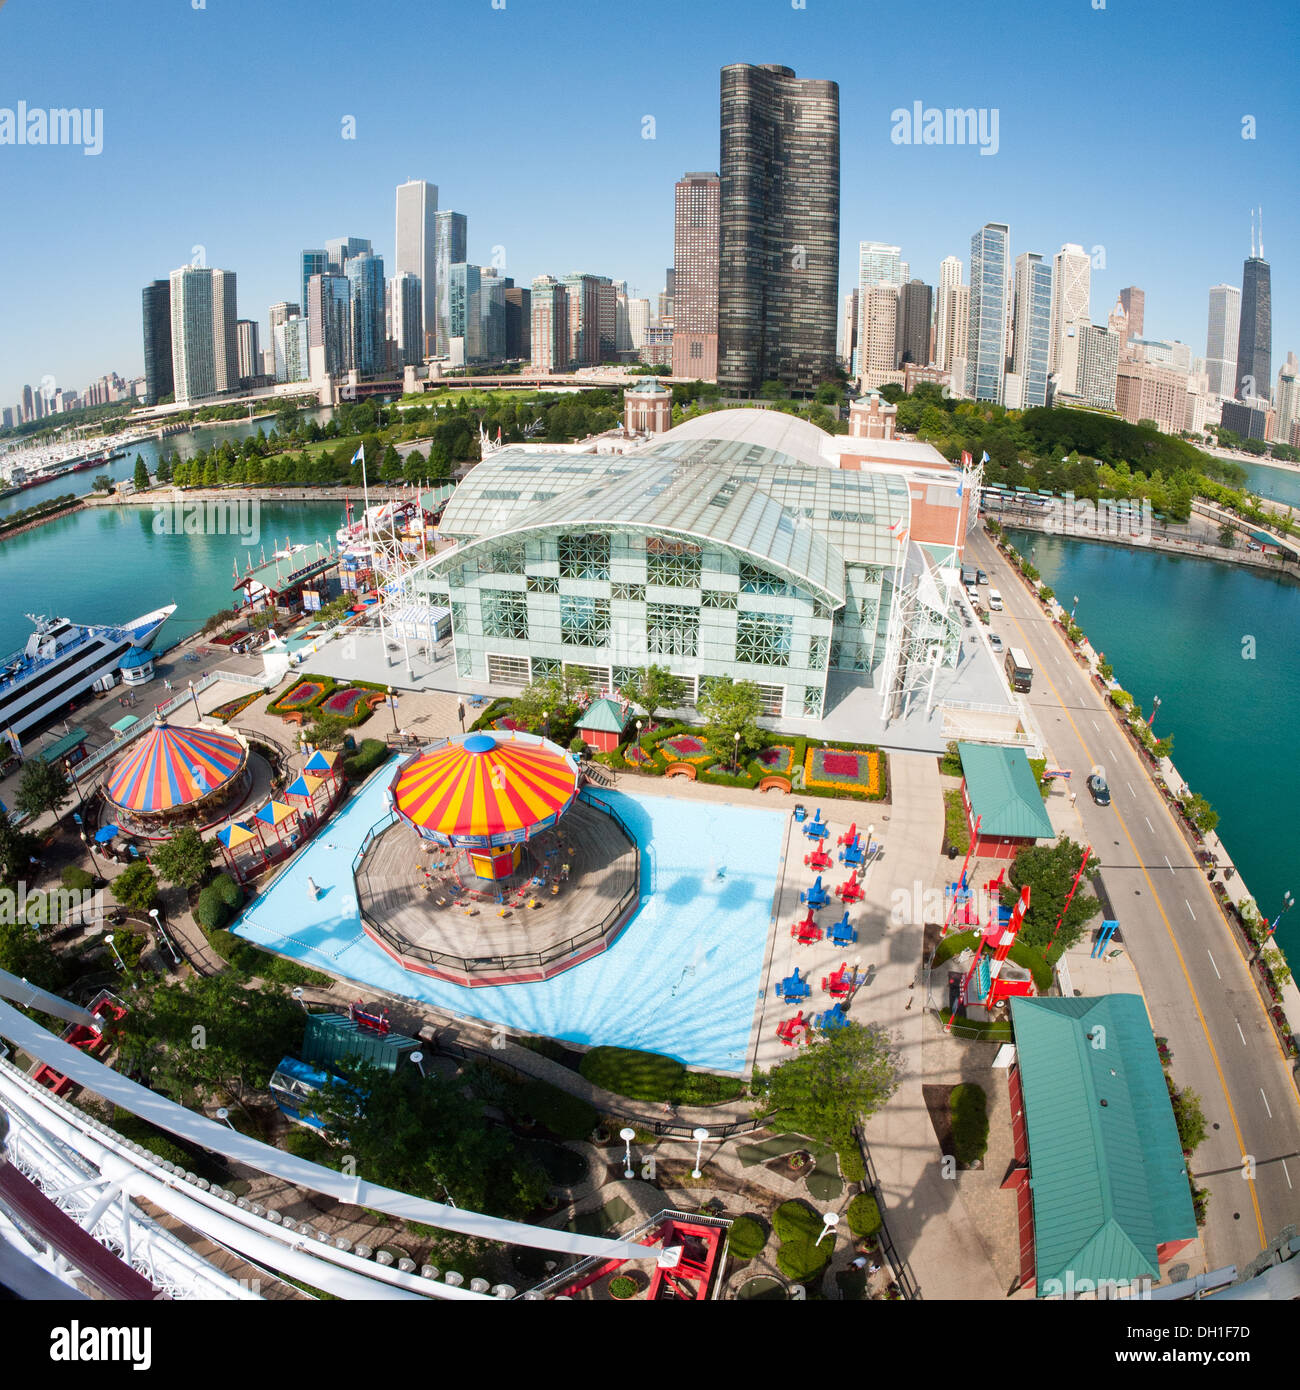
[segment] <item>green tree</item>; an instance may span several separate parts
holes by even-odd
[[[109,474],[98,474],[93,481],[93,487],[96,492],[109,492],[113,490],[114,485],[113,480]]]
[[[1201,794],[1190,793],[1182,798],[1182,803],[1189,818],[1198,830],[1203,834],[1213,831],[1218,823],[1219,815]]]
[[[313,722],[305,729],[306,741],[318,747],[327,749],[340,747],[349,726],[349,720],[341,715],[332,713],[318,708],[314,713]]]
[[[1191,1154],[1206,1137],[1207,1125],[1198,1094],[1189,1088],[1178,1090],[1170,1086],[1171,1102],[1182,1148],[1186,1154]]]
[[[215,841],[204,839],[193,827],[186,826],[156,848],[152,856],[159,876],[165,881],[189,890],[197,887],[208,873],[216,851]]]
[[[748,681],[735,681],[725,676],[708,680],[699,699],[699,711],[705,722],[705,739],[720,762],[729,764],[734,760],[742,765],[767,742],[769,735],[756,723],[763,707],[756,684]]]
[[[150,480],[148,471],[142,456],[137,454],[134,469],[134,487],[137,492],[147,491],[150,487]]]
[[[1083,855],[1084,847],[1064,837],[1052,844],[1029,846],[1019,851],[1001,893],[1002,905],[1010,907],[1017,902],[1025,885],[1031,889],[1030,905],[1017,940],[1041,951],[1047,950]],[[1057,955],[1080,940],[1087,922],[1101,911],[1101,903],[1085,891],[1081,881],[1054,939]],[[1085,874],[1090,875],[1101,865],[1097,856],[1090,856]]]
[[[141,860],[133,863],[111,882],[111,891],[116,901],[130,910],[146,914],[156,903],[158,890],[157,879],[148,864]]]
[[[783,1126],[840,1148],[849,1146],[853,1126],[873,1114],[893,1095],[899,1084],[899,1055],[892,1037],[877,1025],[850,1024],[820,1041],[804,1053],[774,1067],[770,1072],[755,1071],[754,1092],[763,1098],[763,1110]]]
[[[637,671],[635,678],[620,688],[619,692],[629,703],[644,709],[649,725],[653,728],[656,714],[660,709],[679,706],[685,701],[688,692],[686,682],[661,666],[652,664]]]
[[[0,877],[9,882],[26,875],[30,859],[34,854],[38,844],[36,836],[15,827],[7,814],[0,812]]]
[[[56,813],[71,793],[70,783],[62,765],[36,757],[24,763],[17,791],[14,796],[15,807],[33,820],[48,811]]]
[[[0,914],[0,969],[27,981],[38,988],[59,992],[66,982],[67,970],[61,957],[35,930],[21,922],[6,920],[12,913]]]
[[[462,1081],[433,1072],[423,1077],[410,1065],[392,1073],[361,1066],[341,1067],[344,1076],[319,1090],[312,1106],[330,1131],[345,1138],[361,1176],[418,1196],[444,1202],[450,1196],[458,1206],[509,1218],[520,1218],[541,1203],[550,1181],[511,1132],[484,1119],[482,1103],[467,1095]]]
[[[1218,539],[1220,546],[1227,548],[1234,548],[1236,543],[1236,530],[1230,523],[1225,521],[1219,526]]]
[[[124,1061],[148,1075],[155,1067],[154,1084],[185,1104],[216,1094],[242,1104],[249,1094],[264,1091],[280,1058],[299,1049],[302,1036],[302,1013],[282,987],[267,981],[248,989],[230,973],[192,978],[181,984],[159,985],[136,1000],[120,1026],[119,1041]]]

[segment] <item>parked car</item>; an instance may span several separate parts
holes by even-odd
[[[999,654],[1003,651],[1004,644],[1002,639],[997,633],[990,633],[989,638],[990,645],[994,653]]]
[[[988,576],[983,570],[977,570],[977,584],[986,585],[988,584]]]
[[[1111,802],[1111,795],[1105,779],[1101,774],[1093,773],[1087,778],[1086,785],[1095,803],[1099,806],[1108,806]]]

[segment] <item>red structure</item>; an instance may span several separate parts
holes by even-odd
[[[103,1029],[97,1029],[85,1024],[71,1024],[63,1031],[62,1040],[91,1056],[106,1049],[107,1041]],[[74,1082],[43,1062],[32,1073],[33,1080],[51,1090],[54,1095],[61,1097],[73,1088]],[[105,992],[100,994],[90,1007],[90,1011],[109,1025],[125,1016],[128,1009]]]
[[[349,1017],[352,1021],[385,1037],[391,1030],[391,1026],[388,1009],[385,1007],[377,1011],[364,1009],[362,1001],[356,1000],[349,1008]]]
[[[794,1017],[784,1020],[777,1025],[776,1033],[781,1042],[787,1046],[795,1046],[800,1042],[806,1040],[807,1026],[803,1016],[802,1009]]]
[[[845,903],[862,901],[864,894],[862,887],[854,875],[850,875],[848,879],[834,890],[836,895]]]
[[[791,935],[801,944],[812,944],[821,940],[823,934],[821,929],[814,920],[812,907],[810,907],[805,918],[791,926]]]
[[[945,1031],[950,1031],[958,1008],[972,1002],[991,1010],[1001,1000],[1014,996],[1031,996],[1035,993],[1032,980],[1016,981],[1002,981],[1000,977],[1001,968],[1017,936],[1030,903],[1031,890],[1026,884],[1006,926],[997,921],[990,923],[979,940],[971,964],[963,981],[957,1005],[952,1011],[945,1026]],[[971,986],[985,949],[992,952],[989,964],[990,983],[986,997],[971,1000]]]

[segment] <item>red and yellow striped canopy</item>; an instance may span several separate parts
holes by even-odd
[[[486,733],[475,733],[428,753],[417,755],[400,768],[390,787],[395,811],[426,837],[449,843],[486,846],[517,843],[554,822],[571,804],[576,794],[578,773],[573,759],[549,741],[525,735],[509,739]]]
[[[238,775],[248,758],[243,743],[235,736],[201,728],[179,728],[159,722],[115,762],[104,783],[106,799],[125,810],[146,814],[172,810],[206,799]]]

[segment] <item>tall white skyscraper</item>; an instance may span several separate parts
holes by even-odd
[[[963,395],[965,390],[965,370],[969,325],[970,289],[968,285],[959,284],[950,288],[946,297],[943,318],[946,356],[937,362],[941,369],[949,373],[951,378],[951,388],[954,394]]]
[[[1289,352],[1277,375],[1274,402],[1276,418],[1273,439],[1283,443],[1289,443],[1291,426],[1300,415],[1300,363],[1293,352]]]
[[[422,289],[419,277],[408,271],[402,271],[388,282],[388,318],[391,324],[390,336],[396,344],[398,365],[403,366],[420,364],[425,356],[422,323]]]
[[[239,370],[235,272],[188,265],[170,273],[174,389],[177,402],[193,400],[238,388]]]
[[[438,190],[436,186],[422,180],[410,180],[396,189],[396,230],[394,275],[407,273],[420,278],[421,332],[425,353],[432,355],[431,337],[434,333],[436,306],[437,274],[435,249]]]
[[[638,351],[645,345],[651,314],[651,301],[647,298],[629,298],[627,305],[629,331],[631,339],[631,347]]]
[[[858,310],[859,317],[857,335],[858,373],[866,372],[867,364],[862,350],[866,336],[867,292],[872,286],[886,284],[898,287],[905,283],[905,278],[900,247],[872,241],[863,241],[859,243]]]
[[[859,291],[863,304],[861,315],[861,334],[858,349],[859,373],[864,389],[870,389],[878,383],[878,378],[873,379],[873,374],[896,370],[898,324],[900,300],[898,287],[888,282],[870,285]]]
[[[1053,259],[1052,276],[1053,281],[1048,370],[1050,375],[1059,377],[1056,389],[1065,394],[1076,394],[1078,353],[1068,340],[1075,337],[1073,325],[1090,322],[1090,281],[1091,259],[1080,245],[1065,244]]]
[[[949,256],[941,262],[936,295],[936,334],[935,363],[944,370],[949,372],[952,352],[952,346],[947,323],[950,311],[946,301],[948,292],[961,284],[963,266],[959,257]]]
[[[1240,319],[1241,291],[1235,286],[1221,284],[1210,288],[1206,354],[1206,366],[1210,394],[1232,399],[1234,393]]]
[[[434,355],[445,356],[450,352],[450,308],[449,277],[451,264],[468,264],[467,249],[467,216],[449,209],[435,213],[435,246],[436,276],[435,317],[432,324],[426,326],[426,333],[432,335],[431,350]]]

